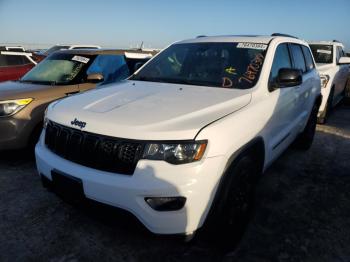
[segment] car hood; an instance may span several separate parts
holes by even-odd
[[[110,85],[98,90],[94,90],[67,98],[55,103],[49,107],[48,118],[53,121],[65,125],[80,129],[72,123],[75,119],[86,123],[83,131],[101,134],[115,137],[148,140],[171,140],[194,139],[199,130],[212,122],[240,109],[249,104],[251,97],[250,90],[239,90],[161,83],[133,81],[126,81],[121,83]]]
[[[6,81],[8,82],[4,82],[0,83],[0,100],[6,100],[22,98],[28,98],[23,96],[29,95],[33,92],[42,90],[48,86],[36,84],[22,83],[18,81]]]

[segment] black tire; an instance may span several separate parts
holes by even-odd
[[[331,91],[328,98],[326,106],[323,112],[322,112],[320,117],[319,117],[317,122],[320,124],[324,124],[326,123],[333,106],[333,105],[334,87],[332,87]]]
[[[214,241],[223,248],[233,248],[239,243],[249,223],[254,206],[255,190],[260,171],[257,162],[249,155],[245,154],[237,159],[226,172],[219,188],[218,195],[214,202],[204,226],[198,234],[210,241]]]
[[[319,107],[316,103],[313,107],[311,112],[307,123],[303,131],[297,138],[295,142],[296,147],[301,150],[305,150],[303,151],[309,150],[313,142],[316,130],[317,120],[317,118]]]

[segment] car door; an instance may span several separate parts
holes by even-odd
[[[339,94],[342,95],[345,87],[346,87],[346,83],[349,75],[349,65],[347,64],[341,64],[343,65],[339,65],[340,69],[340,73],[339,90]],[[339,52],[339,59],[346,56],[344,51],[343,51],[342,47],[339,46],[338,48]],[[338,61],[339,63],[339,60]]]
[[[335,48],[335,55],[336,71],[333,82],[334,88],[334,90],[333,105],[337,104],[341,98],[341,94],[343,93],[345,86],[346,78],[348,67],[347,65],[340,65],[339,63],[339,59],[340,59],[342,55],[342,51],[341,47],[337,46]]]
[[[296,87],[283,88],[279,88],[276,86],[278,73],[281,68],[292,68],[292,62],[288,45],[287,43],[281,43],[276,49],[274,58],[270,73],[269,82],[269,100],[274,103],[274,111],[267,125],[267,129],[269,140],[268,142],[269,152],[271,152],[270,159],[271,161],[277,157],[282,152],[286,149],[294,138],[294,132],[296,124],[297,104]]]
[[[301,108],[303,108],[301,128],[304,128],[306,122],[310,113],[315,102],[314,100],[315,96],[311,93],[320,85],[320,81],[313,58],[312,53],[309,47],[302,45],[302,49],[305,60],[306,66],[306,72],[303,76],[303,87],[299,91],[300,102]]]
[[[303,127],[304,127],[309,115],[311,105],[313,101],[309,100],[312,99],[311,92],[315,84],[315,77],[313,69],[314,65],[312,60],[309,56],[311,55],[308,48],[302,46],[298,44],[290,44],[290,48],[293,62],[293,68],[296,69],[301,70],[303,74],[303,83],[299,86],[294,87],[296,94],[297,108],[295,117],[296,125],[296,132],[299,133]],[[306,63],[305,55],[308,55],[310,61]]]

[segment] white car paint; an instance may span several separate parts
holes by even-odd
[[[257,137],[263,138],[265,146],[264,170],[291,144],[304,128],[313,106],[320,94],[320,79],[315,69],[305,74],[303,83],[299,86],[277,89],[273,91],[268,90],[269,75],[277,46],[284,43],[295,43],[308,47],[307,43],[299,39],[288,37],[244,37],[226,36],[224,37],[206,37],[189,40],[179,43],[218,42],[243,42],[269,44],[259,80],[253,88],[244,90],[226,89],[128,80],[102,89],[92,91],[55,102],[48,107],[46,119],[70,127],[72,119],[77,118],[86,122],[85,131],[109,136],[129,139],[152,140],[207,140],[208,144],[201,161],[177,165],[170,164],[164,161],[146,160],[139,160],[133,175],[129,176],[97,170],[68,161],[56,155],[46,147],[44,130],[36,147],[36,160],[39,173],[51,180],[51,171],[55,169],[83,180],[84,194],[89,198],[127,210],[135,215],[150,231],[160,234],[189,234],[202,226],[210,209],[220,181],[232,155]],[[148,197],[185,196],[187,200],[185,207],[177,211],[160,212],[153,210],[143,199]]]
[[[347,81],[350,75],[350,64],[339,64],[339,57],[345,57],[346,53],[340,54],[338,48],[344,50],[344,46],[342,43],[335,41],[321,41],[319,42],[310,42],[309,45],[331,45],[333,48],[333,59],[332,63],[328,64],[317,63],[317,68],[321,76],[328,76],[329,79],[326,85],[321,88],[323,99],[322,103],[319,110],[319,117],[325,111],[328,100],[332,99],[332,107],[336,106],[341,100],[344,96],[344,91],[346,87]],[[334,89],[334,95],[330,98],[330,94],[333,87]]]

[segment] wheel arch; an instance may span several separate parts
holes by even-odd
[[[265,160],[265,145],[263,137],[256,137],[236,151],[230,156],[226,164],[225,168],[221,177],[211,205],[202,226],[204,226],[208,223],[212,223],[215,218],[215,214],[217,209],[220,205],[220,201],[222,193],[225,187],[225,181],[229,173],[230,168],[234,166],[241,158],[247,154],[253,155],[254,159],[258,163],[259,167],[259,171],[263,172],[264,168]]]

